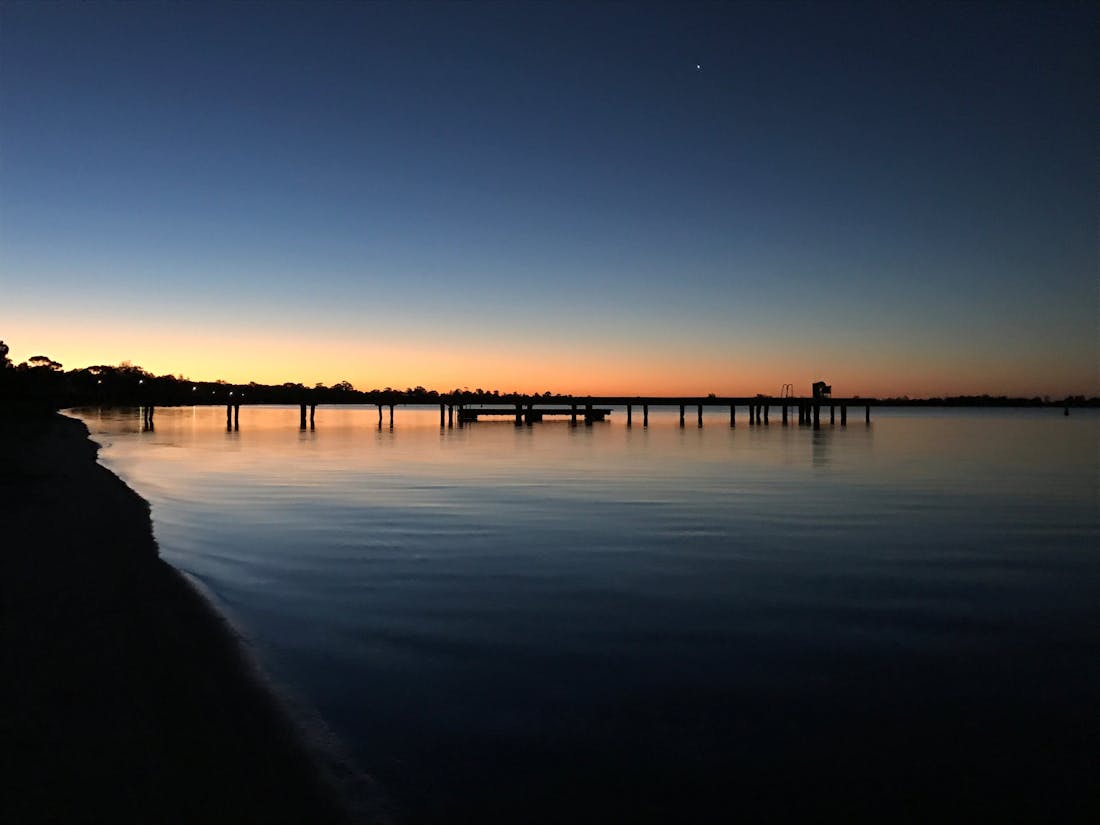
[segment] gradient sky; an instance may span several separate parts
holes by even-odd
[[[474,388],[591,393],[755,393],[825,377],[839,394],[1100,394],[1097,233],[1097,14],[1090,5],[620,5],[22,4],[0,4],[0,333],[17,361],[43,353],[71,367],[130,360],[152,371],[212,380]]]

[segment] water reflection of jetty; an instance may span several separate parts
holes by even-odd
[[[485,418],[512,418],[516,426],[528,426],[550,417],[567,417],[573,426],[581,422],[588,426],[606,420],[615,407],[626,407],[626,427],[633,427],[640,412],[642,428],[648,426],[650,408],[679,408],[679,427],[685,427],[689,413],[693,411],[697,427],[703,427],[705,411],[728,410],[729,427],[737,427],[738,408],[746,410],[748,426],[770,426],[774,410],[782,426],[796,424],[821,429],[823,415],[827,413],[829,426],[848,425],[849,407],[863,408],[865,423],[870,424],[871,407],[880,403],[875,399],[852,397],[831,397],[831,388],[823,382],[816,382],[811,396],[797,397],[789,393],[791,385],[785,385],[785,393],[779,396],[762,395],[738,397],[709,395],[705,397],[633,396],[559,396],[550,401],[537,395],[501,402],[493,402],[456,395],[442,396],[437,400],[427,401],[395,393],[383,403],[376,403],[378,428],[383,427],[388,409],[388,427],[394,428],[396,407],[439,407],[441,428],[463,427]],[[318,403],[303,401],[300,405],[300,429],[315,428]],[[229,430],[239,429],[241,403],[226,405],[226,423]],[[153,407],[147,406],[142,409],[146,422],[152,427]]]

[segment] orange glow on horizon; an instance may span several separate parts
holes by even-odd
[[[191,330],[158,330],[136,327],[106,333],[72,326],[47,332],[8,325],[10,356],[16,364],[40,353],[63,363],[65,369],[102,364],[116,365],[127,360],[155,374],[181,375],[196,381],[224,380],[233,384],[299,382],[307,386],[349,381],[359,390],[421,386],[443,392],[458,388],[585,395],[778,395],[784,383],[793,382],[796,394],[807,394],[813,380],[829,380],[837,396],[922,397],[977,394],[1062,397],[1068,394],[1100,395],[1095,378],[1089,383],[1063,364],[1048,368],[1039,354],[1034,364],[1008,366],[976,357],[970,360],[883,350],[860,352],[857,358],[827,346],[810,347],[787,341],[738,342],[736,346],[702,347],[698,342],[668,343],[601,341],[564,337],[558,343],[490,342],[464,343],[409,336],[407,340],[365,337],[359,340],[320,336],[306,340],[255,333],[237,337],[219,330],[203,336]]]

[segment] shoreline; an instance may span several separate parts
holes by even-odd
[[[0,495],[3,543],[3,646],[8,685],[0,722],[5,743],[5,810],[11,821],[214,822],[287,822],[344,823],[368,819],[360,804],[353,814],[334,777],[325,773],[284,704],[265,681],[233,628],[184,575],[159,557],[147,502],[97,460],[98,450],[83,422],[54,413],[2,417]],[[386,819],[379,808],[370,819]]]

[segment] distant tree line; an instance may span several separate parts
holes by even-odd
[[[877,403],[892,406],[927,406],[960,407],[974,406],[993,407],[1100,406],[1100,398],[1095,397],[1089,398],[1083,395],[1072,395],[1059,399],[1054,399],[1049,396],[1017,397],[982,394],[957,396],[933,397],[922,399],[911,399],[907,396],[878,399]]]
[[[300,404],[382,403],[513,402],[535,398],[550,400],[567,397],[549,392],[535,394],[482,389],[456,388],[443,393],[420,386],[401,388],[387,387],[361,391],[345,380],[329,386],[319,382],[311,387],[293,382],[271,385],[252,382],[242,384],[223,381],[196,381],[180,375],[156,375],[127,361],[117,365],[97,365],[64,371],[63,364],[39,354],[15,366],[8,357],[8,347],[0,340],[0,400],[44,403],[58,408],[91,405],[147,405],[166,406],[200,404],[273,403]]]
[[[571,396],[548,391],[539,394],[463,388],[442,392],[418,386],[403,389],[388,387],[361,391],[345,380],[329,386],[319,383],[311,387],[291,382],[275,385],[255,383],[239,384],[222,381],[194,381],[181,375],[156,375],[127,361],[116,366],[101,365],[65,370],[62,364],[44,355],[36,355],[17,365],[11,362],[7,345],[0,341],[0,404],[32,404],[51,407],[148,405],[163,406],[187,405],[266,404],[274,403],[291,404],[508,403],[537,401],[569,403]],[[921,399],[900,398],[878,399],[876,403],[901,406],[990,406],[1013,407],[1071,406],[1100,406],[1100,398],[1075,395],[1062,399],[976,395]]]

